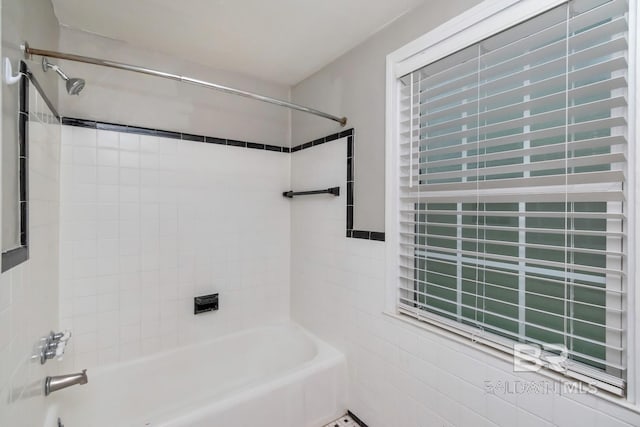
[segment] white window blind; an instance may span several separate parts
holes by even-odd
[[[625,225],[625,189],[627,138],[627,1],[573,0],[400,78],[400,283],[398,307],[402,313],[463,333],[478,336],[506,350],[515,342],[565,345],[569,352],[568,374],[623,396],[625,389]]]

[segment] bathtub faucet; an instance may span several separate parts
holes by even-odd
[[[66,375],[54,376],[47,376],[45,382],[45,396],[46,396],[53,392],[78,384],[82,385],[88,383],[88,378],[86,372],[86,368],[80,373],[70,374]]]

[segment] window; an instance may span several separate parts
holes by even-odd
[[[403,73],[396,72],[393,137],[395,161],[394,184],[397,270],[397,311],[458,333],[478,337],[492,346],[509,352],[515,343],[564,346],[567,352],[566,374],[620,395],[625,395],[627,368],[626,335],[628,194],[628,3],[624,0],[573,0],[532,15],[511,27]],[[416,64],[416,54],[407,63]]]

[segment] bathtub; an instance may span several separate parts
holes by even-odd
[[[346,362],[342,354],[292,322],[247,330],[204,343],[188,346],[125,363],[88,370],[89,384],[82,386],[76,386],[57,392],[53,396],[56,410],[66,427],[247,427],[251,426],[278,427],[319,427],[344,413],[346,386]]]

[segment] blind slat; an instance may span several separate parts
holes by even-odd
[[[627,6],[625,0],[616,0],[599,6],[586,12],[574,16],[569,19],[569,28],[571,33],[591,26],[595,23],[601,22],[605,22],[612,16],[623,16]],[[509,53],[526,51],[528,47],[544,45],[540,48],[528,53],[533,54],[549,45],[542,42],[545,40],[552,40],[558,37],[564,37],[567,23],[563,22],[558,23],[552,23],[548,26],[533,32],[522,38],[517,41],[523,48],[514,43],[503,46],[500,50],[508,50]],[[474,62],[464,61],[453,66],[442,70],[436,74],[416,79],[416,83],[428,85],[436,86],[443,81],[448,81],[452,76],[469,75],[475,66]],[[422,69],[417,72],[422,73]],[[526,57],[526,54],[521,56]]]
[[[513,105],[521,105],[523,110],[534,107],[540,103],[553,102],[560,94],[570,101],[613,90],[626,87],[627,81],[625,76],[619,76],[573,88],[566,91],[564,85],[566,78],[560,75],[479,98],[475,97],[462,97],[456,102],[442,108],[435,109],[430,105],[421,108],[420,124],[424,125],[429,121],[435,121],[444,117],[456,115],[473,115],[477,113],[480,104],[485,105],[504,104],[514,99],[521,98],[537,93],[547,94],[525,102]],[[402,126],[406,125],[410,120],[408,113],[400,121]],[[407,107],[403,112],[409,112]],[[477,89],[471,92],[477,93]]]
[[[474,326],[462,324],[443,316],[438,316],[407,303],[398,301],[398,312],[412,317],[419,321],[426,322],[474,341],[486,345],[503,352],[509,353],[513,352],[513,341],[521,338],[513,337],[509,338],[486,332]],[[598,388],[619,396],[624,396],[626,381],[619,376],[615,376],[583,364],[567,360],[565,364],[567,368],[565,375],[583,382],[594,383]],[[534,338],[527,338],[527,342],[543,346],[547,343]],[[617,364],[617,369],[624,373],[626,369],[623,365]],[[580,353],[574,352],[570,354],[576,355]]]
[[[478,90],[477,86],[465,89],[459,88],[460,92],[436,99],[430,99],[426,104],[427,95],[416,90],[413,95],[414,104],[420,96],[420,103],[432,109],[436,109],[444,106],[453,104],[468,99],[495,101],[495,97],[503,95],[541,91],[552,87],[562,81],[577,82],[588,80],[590,76],[603,74],[626,69],[627,63],[624,52],[610,52],[604,46],[602,50],[608,54],[603,59],[583,66],[569,72],[567,76],[559,74],[541,79],[539,73],[544,72],[545,68],[537,68],[526,70],[529,72],[534,71],[533,80],[530,74],[524,78],[519,78],[509,81],[503,80],[502,83],[522,82],[521,86],[514,88],[507,86],[501,88],[499,84],[495,86],[501,89],[477,97]],[[561,60],[555,60],[554,65],[561,65]],[[407,93],[407,101],[412,97]],[[545,67],[551,67],[548,63]],[[401,113],[407,111],[403,109]]]
[[[622,258],[622,252],[615,252],[608,250],[602,250],[580,247],[562,247],[550,245],[538,244],[524,242],[522,243],[512,242],[487,238],[482,239],[448,236],[436,234],[422,233],[400,233],[401,237],[406,237],[431,239],[433,241],[440,241],[459,242],[465,244],[476,244],[476,246],[485,245],[493,247],[512,248],[512,249],[523,248],[530,250],[536,249],[546,251],[563,253],[568,256],[583,255],[587,254],[594,255],[618,257]],[[484,257],[491,258],[494,254],[499,256],[499,253],[486,250],[480,254]],[[417,245],[403,242],[400,244],[405,247],[413,247],[416,249],[422,248],[421,244]],[[532,262],[546,262],[546,259],[539,259],[530,257],[526,259]],[[581,265],[588,265],[586,264],[573,264],[577,269]],[[439,250],[444,247],[440,246],[434,246]]]
[[[554,174],[565,175],[563,168],[588,167],[586,166],[607,165],[625,161],[625,153],[613,153],[609,154],[575,157],[564,159],[540,161],[524,163],[520,160],[515,164],[503,166],[484,167],[469,169],[461,169],[448,172],[428,172],[431,167],[429,163],[422,164],[411,168],[413,179],[430,181],[435,180],[453,178],[461,178],[492,175],[498,175],[529,172],[553,170],[562,170]],[[524,156],[510,155],[505,154],[501,159],[519,159],[530,154],[525,151]],[[472,164],[478,160],[474,157],[467,157],[463,164]],[[423,169],[427,169],[426,173],[420,173]],[[490,160],[483,158],[483,161],[489,162]],[[404,183],[404,176],[400,182]]]
[[[584,358],[596,363],[612,367],[618,369],[625,369],[622,365],[615,363],[607,362],[606,360],[593,357],[576,351],[568,350],[569,354]],[[479,327],[495,330],[505,335],[512,336],[516,341],[519,337],[518,333],[512,332],[494,325],[484,324],[477,322],[472,318],[465,318],[463,319],[471,323],[479,323]],[[406,304],[408,309],[410,303],[412,303],[425,309],[439,312],[446,316],[451,316],[455,317],[455,315],[445,310],[412,301],[406,298],[401,297],[400,300]],[[529,337],[528,341],[541,344],[549,344],[539,340],[531,339]],[[548,328],[543,328],[551,333],[556,332]],[[619,347],[608,347],[616,350],[621,351]],[[571,334],[567,334],[568,337],[576,338]]]
[[[438,191],[475,190],[491,190],[489,189],[528,187],[545,187],[552,192],[563,191],[559,188],[553,191],[553,187],[558,187],[568,185],[574,185],[592,183],[622,183],[624,180],[624,172],[619,170],[612,171],[592,172],[576,173],[568,175],[557,175],[541,176],[522,178],[510,178],[486,181],[464,182],[445,183],[437,184],[422,184],[411,187],[404,185],[399,186],[402,190],[406,190],[412,199],[429,198],[433,199],[437,195],[429,194]],[[618,188],[611,188],[612,192],[622,192],[622,186]],[[573,194],[567,194],[568,200],[572,200]],[[537,201],[545,201],[538,199],[533,199]],[[518,198],[514,200],[522,200]]]
[[[489,209],[474,211],[454,209],[450,210],[428,209],[430,210],[420,209],[400,210],[401,217],[413,219],[417,215],[424,215],[428,213],[434,215],[469,215],[470,213],[475,213],[484,217],[498,217],[502,216],[511,217],[553,218],[564,218],[573,219],[577,218],[584,219],[623,219],[625,215],[621,213],[599,212],[581,212],[577,211],[571,212],[530,211],[498,211]]]
[[[400,221],[400,224],[412,228],[418,226],[435,227],[447,229],[477,230],[484,231],[500,231],[513,233],[521,232],[551,234],[565,235],[569,237],[576,236],[595,236],[599,237],[614,236],[621,237],[625,235],[622,231],[618,232],[609,231],[605,230],[599,231],[588,229],[570,229],[550,228],[494,226],[481,224],[458,224],[454,222],[446,222],[424,221],[422,222],[414,220],[415,221]],[[481,211],[468,211],[458,216],[463,217],[468,217],[477,216],[481,218],[492,217]],[[401,233],[407,235],[420,236],[423,234],[417,233]],[[453,214],[445,214],[451,218],[455,218],[459,215]],[[535,217],[535,213],[532,212],[530,217]]]
[[[609,148],[615,146],[620,146],[627,143],[626,138],[622,135],[610,136],[570,142],[537,146],[526,149],[515,150],[486,154],[482,156],[486,160],[497,160],[505,158],[511,154],[508,153],[519,153],[519,155],[540,155],[558,152],[559,145],[565,148],[563,149],[569,152],[577,150],[589,150],[601,148]],[[409,168],[409,162],[422,166],[428,164],[433,167],[445,166],[457,164],[464,161],[467,162],[471,159],[468,157],[458,157],[446,160],[439,160],[431,161],[422,159],[427,156],[441,156],[445,154],[464,152],[471,150],[480,150],[490,148],[495,145],[482,142],[478,143],[460,144],[458,149],[454,146],[444,150],[415,151],[411,154],[401,154],[400,158],[404,161],[401,167],[403,170]],[[528,141],[529,135],[523,134],[518,142]]]
[[[583,319],[564,315],[557,313],[532,307],[527,307],[527,310],[535,313],[573,321],[614,332],[623,332],[622,328],[609,326]],[[502,304],[509,308],[517,309],[519,304],[495,298],[485,295],[480,295],[462,290],[458,292],[463,296],[476,297],[484,301]],[[400,286],[398,289],[421,296],[435,299],[452,304],[452,300],[410,287],[406,287]],[[480,309],[474,306],[462,305],[462,307],[471,309],[479,313],[495,315],[514,322],[519,322],[518,317],[507,316],[492,310],[486,309]],[[450,292],[457,292],[457,290],[424,280],[420,285],[428,288],[430,287]],[[553,330],[534,322],[524,322],[524,325],[540,327],[542,329]],[[602,344],[598,342],[590,340],[588,337],[577,334],[573,336],[582,339],[593,344]],[[492,284],[484,283],[484,285],[493,288],[512,291],[519,291],[516,289],[510,289],[503,287],[497,287]],[[602,309],[602,307],[591,305],[586,305],[590,308]],[[402,279],[411,280],[409,277],[401,277]],[[609,347],[620,350],[622,347]],[[581,305],[579,302],[575,305]],[[620,314],[620,310],[616,311]],[[524,293],[530,295],[530,293]]]
[[[519,256],[511,256],[492,253],[480,253],[469,250],[465,250],[451,249],[442,247],[438,247],[432,250],[442,253],[456,256],[461,255],[473,259],[489,259],[516,264],[522,261],[531,264],[540,264],[557,269],[576,270],[597,274],[612,275],[616,275],[619,277],[622,275],[620,271],[608,268],[603,268],[586,265],[579,265],[558,261],[544,260],[531,258],[523,261]],[[405,248],[414,251],[421,248],[414,244],[399,242],[400,248]]]
[[[416,318],[472,334],[479,333],[498,348],[516,342],[561,341],[570,353],[568,376],[597,379],[601,388],[624,395],[626,368],[625,336],[627,261],[626,204],[627,157],[628,27],[626,0],[572,0],[399,78],[398,155],[399,220],[397,225],[399,310]]]
[[[525,265],[522,271],[512,269],[510,270],[501,263],[495,262],[487,264],[469,264],[482,273],[497,273],[504,276],[510,276],[524,279],[539,280],[543,280],[550,284],[564,286],[568,281],[557,271],[546,270],[542,268]],[[570,277],[572,279],[571,286],[582,289],[606,294],[610,294],[618,298],[622,299],[624,291],[617,289],[606,288],[604,283],[590,282],[587,280],[591,279],[580,273],[571,272]],[[407,257],[403,257],[404,264],[400,264],[400,268],[409,272],[418,273],[431,271],[405,263],[412,261]],[[440,258],[434,258],[439,264],[458,265],[458,260],[448,260]],[[615,311],[624,311],[617,306],[610,308]],[[401,274],[401,278],[409,277]],[[415,276],[413,279],[415,286]],[[525,294],[530,292],[525,290]]]

